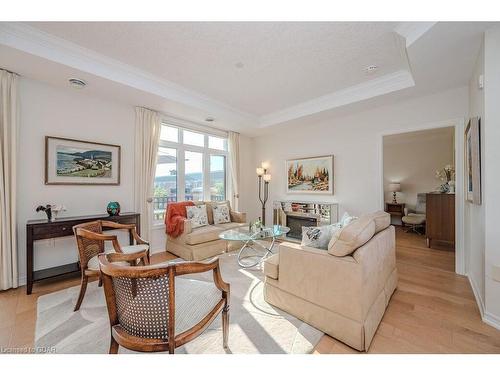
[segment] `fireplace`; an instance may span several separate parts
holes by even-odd
[[[318,226],[319,218],[317,217],[299,216],[288,214],[286,217],[286,226],[290,228],[290,230],[285,237],[298,240],[302,240],[302,227],[307,226]]]
[[[300,242],[302,238],[302,227],[307,226],[319,226],[331,224],[338,221],[338,204],[330,202],[316,202],[294,201],[275,201],[273,207],[273,223],[277,225],[289,226],[290,230],[286,235],[286,239],[293,242]]]

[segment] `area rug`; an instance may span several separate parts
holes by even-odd
[[[235,252],[220,256],[221,272],[224,280],[231,284],[229,346],[227,350],[223,350],[221,321],[220,315],[202,335],[181,347],[176,349],[176,353],[193,354],[197,353],[216,354],[220,353],[251,354],[310,353],[322,337],[323,333],[292,316],[266,303],[263,297],[263,275],[260,268],[242,269],[238,266]],[[55,353],[108,353],[110,334],[109,324],[103,289],[97,287],[97,281],[89,284],[86,295],[80,310],[72,312],[79,292],[79,286],[70,288],[39,297],[37,307],[37,318],[35,336],[35,346],[55,348]],[[211,272],[188,277],[200,280],[212,280]],[[120,347],[120,353],[135,353]]]

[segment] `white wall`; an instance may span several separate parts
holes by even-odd
[[[441,122],[441,126],[453,125],[452,119],[464,119],[468,111],[468,93],[465,87],[398,103],[391,106],[384,106],[352,115],[311,124],[306,127],[291,127],[274,134],[268,134],[254,138],[256,161],[270,160],[273,178],[271,185],[271,200],[287,198],[294,199],[331,201],[340,203],[340,215],[346,211],[356,215],[382,208],[382,164],[381,160],[382,148],[382,134],[399,133],[406,130],[411,131],[426,128],[432,123]],[[286,172],[284,160],[297,157],[334,154],[334,195],[313,195],[301,194],[287,195],[285,187]],[[258,212],[258,203],[251,195],[247,207],[253,207],[252,214]],[[272,209],[267,211],[267,221],[272,219]],[[247,171],[255,177],[255,169]]]
[[[134,210],[134,125],[135,117],[133,107],[94,97],[87,96],[84,91],[57,88],[22,77],[20,84],[20,132],[17,192],[18,218],[18,249],[20,282],[25,284],[26,274],[26,235],[25,224],[28,219],[44,218],[44,212],[36,213],[35,209],[38,204],[57,203],[66,205],[67,211],[64,216],[72,216],[105,213],[107,202],[112,201],[119,201],[123,212]],[[44,139],[46,135],[88,140],[121,145],[121,184],[117,186],[57,186],[44,184]],[[69,237],[60,239],[37,241],[34,248],[35,260],[35,269],[44,268],[69,263],[77,260],[77,252],[74,239]],[[123,241],[127,241],[127,236],[122,236]]]
[[[442,169],[446,164],[454,165],[454,127],[434,129],[388,136],[384,137],[383,159],[384,173],[384,195],[386,201],[392,201],[393,193],[388,190],[390,182],[401,182],[401,192],[397,193],[397,201],[405,204],[407,208],[414,210],[417,202],[417,194],[433,191],[443,182],[435,177],[435,171]]]
[[[485,156],[483,160],[485,173],[483,194],[484,198],[485,222],[485,312],[484,319],[495,325],[500,329],[500,279],[493,279],[494,267],[496,268],[497,277],[500,277],[500,235],[499,226],[500,198],[500,170],[499,166],[500,156],[500,37],[500,26],[486,30],[484,43],[485,57],[485,72],[484,105],[485,110],[483,130],[485,134],[484,141]]]
[[[485,290],[484,286],[485,270],[485,202],[481,205],[476,205],[469,202],[465,202],[464,211],[464,240],[466,271],[477,298],[481,310],[484,309]],[[479,76],[484,74],[484,43],[480,50],[469,85],[469,110],[470,117],[480,116],[484,127],[484,90],[479,89],[478,82]],[[485,137],[485,132],[481,131],[481,144],[484,145]],[[481,148],[481,159],[484,160],[485,154],[485,147]],[[483,189],[484,191],[484,168],[481,176]]]

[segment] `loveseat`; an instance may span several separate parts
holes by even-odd
[[[395,251],[395,229],[390,224],[390,215],[384,212],[378,212],[373,214],[363,216],[337,231],[328,244],[328,250],[322,250],[287,242],[280,244],[278,253],[267,259],[264,264],[265,281],[264,288],[264,297],[267,302],[291,314],[333,337],[360,351],[368,350],[375,333],[397,284],[397,275]]]
[[[167,251],[180,257],[186,260],[201,260],[215,256],[220,254],[227,250],[233,250],[232,246],[237,246],[237,244],[227,243],[223,240],[219,239],[219,234],[226,230],[246,226],[246,214],[239,212],[230,209],[230,223],[214,224],[212,206],[218,204],[222,204],[226,203],[230,207],[229,201],[194,201],[195,205],[201,205],[205,204],[207,208],[208,225],[200,227],[193,228],[190,219],[185,219],[183,233],[177,237],[167,236],[166,247]]]

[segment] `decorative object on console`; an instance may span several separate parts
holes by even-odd
[[[481,156],[480,133],[481,121],[479,117],[475,117],[470,119],[470,120],[465,131],[465,169],[466,191],[466,200],[474,204],[481,205]]]
[[[230,217],[230,210],[228,206],[228,204],[224,203],[222,204],[217,204],[212,206],[214,222],[214,224],[222,224],[231,222]]]
[[[397,204],[398,203],[396,198],[397,192],[400,192],[401,190],[401,184],[398,182],[394,182],[389,184],[389,191],[393,193],[393,199],[392,203],[395,204]]]
[[[191,220],[192,228],[196,228],[208,225],[208,219],[207,208],[205,204],[201,205],[191,206],[186,207],[187,219]]]
[[[261,203],[262,207],[262,222],[265,226],[265,208],[269,193],[269,189],[268,185],[271,180],[271,174],[267,173],[270,166],[269,162],[262,162],[260,167],[256,168],[256,172],[258,176],[258,183],[259,199]],[[263,190],[262,187],[262,179],[264,185]],[[264,194],[262,197],[262,190]]]
[[[45,136],[45,184],[50,185],[120,185],[120,158],[121,146],[115,145],[71,139]]]
[[[121,208],[119,202],[114,201],[116,202],[109,202],[107,206],[107,213],[111,216],[117,216],[120,214]]]
[[[291,194],[296,193],[321,194],[333,194],[333,185],[334,181],[333,168],[333,155],[329,156],[326,156],[287,160],[286,162],[287,178],[287,193]]]
[[[45,212],[48,221],[50,222],[54,221],[52,219],[52,209],[50,204],[48,204],[44,206],[40,205],[36,208],[36,212],[40,212],[41,211]]]

